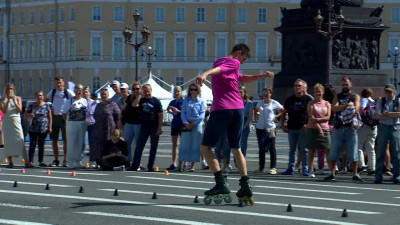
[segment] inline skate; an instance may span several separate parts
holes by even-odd
[[[216,184],[213,188],[205,192],[205,196],[203,200],[206,205],[209,205],[213,200],[215,204],[220,204],[223,200],[227,203],[233,202],[232,201],[232,199],[230,195],[230,191],[229,186],[227,182],[227,177],[225,176],[220,176],[222,177],[215,178]]]
[[[240,189],[237,191],[236,196],[238,197],[239,205],[240,206],[249,205],[254,205],[254,200],[252,196],[253,196],[252,188],[250,187],[249,178],[247,175],[246,177],[242,177],[239,181]]]

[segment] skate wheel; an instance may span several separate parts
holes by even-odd
[[[249,200],[250,205],[253,206],[254,204],[254,199],[251,197]]]
[[[215,204],[221,204],[222,200],[221,198],[215,198],[214,201]]]
[[[207,205],[208,205],[212,202],[212,198],[210,196],[206,196],[205,198],[204,196],[203,202]]]
[[[242,200],[239,200],[238,208],[239,207],[244,207],[244,204]]]
[[[224,199],[225,203],[231,203],[232,201],[232,199],[230,195],[227,195]]]

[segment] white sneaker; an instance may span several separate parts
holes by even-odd
[[[268,173],[272,175],[276,175],[277,173],[277,172],[275,168],[271,168],[273,169],[270,169]]]
[[[313,171],[309,171],[307,175],[308,177],[315,178],[315,175]]]
[[[323,169],[318,169],[315,174],[318,175],[324,175],[325,173]]]
[[[230,166],[227,167],[222,169],[221,172],[226,173],[231,173],[232,171],[232,167]]]
[[[205,170],[209,169],[209,166],[208,166],[206,161],[202,161],[201,164],[201,170]]]
[[[298,166],[296,166],[294,172],[296,173],[300,173],[301,171],[300,167]]]
[[[339,170],[339,174],[347,174],[347,169],[345,166],[340,172]]]

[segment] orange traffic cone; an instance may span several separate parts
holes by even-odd
[[[49,175],[51,174],[50,170],[47,170],[46,174]]]
[[[72,171],[71,176],[76,176],[76,175],[75,171]]]
[[[8,163],[8,159],[6,157],[4,160],[4,163]]]
[[[21,163],[25,163],[25,159],[21,159]]]
[[[165,175],[169,175],[169,174],[168,170],[165,170]]]
[[[159,170],[159,169],[157,165],[154,170],[154,171],[158,172]]]
[[[85,168],[89,168],[89,163],[86,163],[85,166]]]
[[[21,173],[24,174],[25,174],[25,170],[26,169],[22,168]]]

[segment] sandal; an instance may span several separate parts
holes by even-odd
[[[42,162],[40,162],[39,165],[41,167],[47,167],[48,165]]]
[[[8,168],[13,168],[14,166],[14,164],[9,164],[5,167]]]

